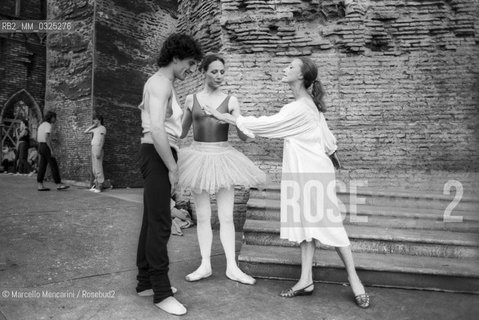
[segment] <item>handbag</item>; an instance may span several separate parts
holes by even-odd
[[[337,150],[330,155],[329,156],[329,157],[331,160],[335,169],[337,169],[337,170],[342,168],[341,162],[337,153]]]

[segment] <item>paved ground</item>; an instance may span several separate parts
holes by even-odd
[[[36,192],[35,177],[0,175],[0,319],[16,320],[36,319],[177,319],[155,308],[151,298],[138,297],[135,292],[135,256],[141,217],[141,189],[118,189],[99,194],[90,193],[83,187],[75,186],[67,191]],[[317,283],[313,296],[288,299],[277,296],[278,292],[293,282],[259,279],[255,286],[245,286],[228,280],[224,274],[224,256],[216,233],[213,251],[214,276],[197,284],[183,281],[185,275],[195,269],[200,260],[195,229],[186,228],[184,237],[172,236],[170,243],[171,277],[173,285],[179,288],[178,299],[187,305],[189,312],[182,319],[352,319],[402,320],[407,319],[475,319],[479,313],[479,296],[474,295],[380,288],[367,288],[372,298],[372,307],[367,310],[358,309],[353,302],[349,287],[335,284]],[[239,251],[241,235],[237,234],[238,246]]]

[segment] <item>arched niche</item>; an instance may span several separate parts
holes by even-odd
[[[31,138],[36,139],[37,129],[43,118],[41,109],[36,101],[30,93],[26,89],[21,89],[12,95],[3,106],[0,113],[0,135],[1,147],[7,146],[12,147],[17,147],[20,121],[24,119],[28,120]]]

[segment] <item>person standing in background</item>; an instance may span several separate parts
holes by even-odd
[[[84,133],[89,134],[93,134],[91,142],[91,154],[92,162],[93,184],[90,190],[91,191],[98,193],[102,191],[102,186],[104,182],[103,163],[104,153],[103,149],[106,133],[106,129],[103,124],[104,124],[103,116],[96,115],[93,119],[93,124],[84,131]]]
[[[56,121],[57,117],[56,113],[52,111],[48,111],[45,116],[44,120],[38,128],[37,139],[39,146],[38,152],[40,157],[39,164],[39,169],[37,177],[38,191],[49,191],[50,189],[45,187],[43,182],[47,167],[47,165],[50,165],[51,172],[54,180],[57,185],[57,190],[64,190],[69,188],[69,186],[65,185],[61,182],[61,178],[52,143],[51,136],[52,126]]]
[[[20,126],[20,130],[19,139],[17,150],[17,174],[28,174],[29,172],[28,155],[29,143],[30,137],[29,124],[27,120],[21,120]]]

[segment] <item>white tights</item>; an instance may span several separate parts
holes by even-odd
[[[245,284],[251,285],[255,283],[255,279],[241,271],[236,263],[235,256],[235,230],[233,217],[234,197],[234,187],[228,189],[220,189],[216,194],[219,222],[220,220],[220,238],[225,254],[227,264],[226,271],[226,277],[232,280]],[[211,250],[213,235],[211,227],[211,208],[209,195],[206,191],[201,193],[193,193],[196,207],[197,219],[197,232],[202,261],[197,270],[186,276],[186,281],[197,281],[208,277],[212,274],[211,261]]]
[[[216,194],[219,221],[220,223],[220,239],[225,253],[227,264],[227,268],[236,267],[235,254],[235,230],[233,218],[234,196],[234,187],[227,189],[220,189]],[[196,208],[197,220],[197,232],[199,245],[202,258],[202,265],[211,266],[210,258],[213,235],[211,225],[211,207],[209,194],[204,191],[201,193],[193,193]]]

